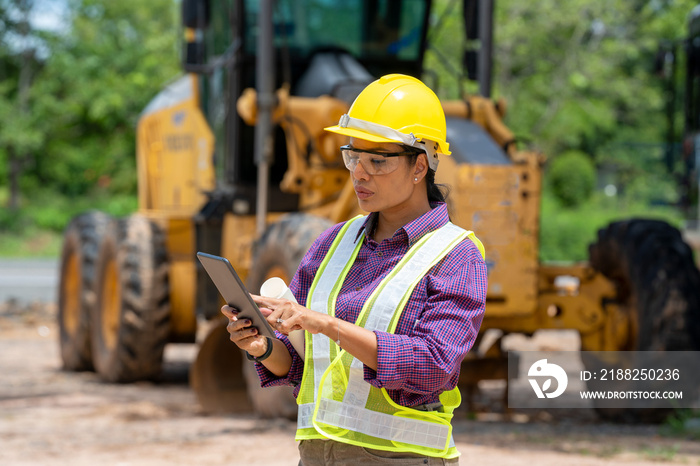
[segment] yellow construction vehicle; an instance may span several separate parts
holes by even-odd
[[[217,290],[196,263],[197,250],[226,256],[253,292],[272,275],[290,280],[306,250],[323,230],[360,212],[351,183],[338,149],[346,141],[322,128],[336,124],[364,85],[389,72],[421,76],[431,9],[430,0],[348,0],[341,2],[298,0],[226,0],[183,0],[185,75],[165,88],[145,109],[138,123],[138,213],[117,220],[95,211],[76,217],[66,230],[61,269],[59,316],[64,367],[73,370],[95,369],[106,381],[123,382],[159,377],[164,345],[173,342],[200,342],[198,355],[191,369],[191,383],[204,409],[211,411],[245,410],[249,397],[256,412],[266,416],[293,416],[297,411],[287,388],[260,389],[252,367],[228,339]],[[453,222],[478,234],[486,247],[489,282],[486,313],[482,328],[530,334],[540,329],[574,329],[581,333],[582,350],[698,349],[700,310],[700,276],[679,233],[668,225],[639,220],[611,225],[593,248],[593,265],[549,265],[538,262],[542,154],[519,149],[510,130],[503,123],[506,104],[489,99],[488,83],[491,0],[464,0],[464,20],[480,27],[468,29],[472,39],[481,38],[481,52],[466,59],[469,74],[481,74],[481,94],[443,102],[452,157],[443,157],[436,181],[450,185],[449,207]],[[481,379],[507,378],[507,362],[498,340],[491,349],[465,359],[459,384],[472,385]]]

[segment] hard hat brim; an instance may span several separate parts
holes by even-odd
[[[384,143],[389,143],[402,144],[402,142],[365,132],[357,129],[349,128],[342,127],[338,125],[333,126],[324,128],[325,131],[327,131],[346,136],[366,140],[371,142]]]
[[[389,138],[366,132],[358,129],[343,127],[338,125],[327,127],[323,130],[346,136],[366,140],[372,142],[385,143],[405,144],[401,141],[399,141]],[[438,143],[439,149],[437,153],[450,156],[451,154],[448,148],[450,145]]]

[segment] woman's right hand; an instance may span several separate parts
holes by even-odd
[[[236,344],[239,348],[248,352],[251,356],[258,357],[262,356],[267,351],[267,338],[258,334],[257,328],[251,326],[252,322],[247,318],[238,319],[238,310],[227,305],[225,305],[221,308],[221,312],[229,319],[229,323],[226,328],[230,335],[230,340]]]

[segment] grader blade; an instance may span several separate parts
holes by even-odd
[[[190,372],[190,384],[194,391],[203,410],[209,413],[245,413],[255,412],[258,416],[266,418],[282,417],[292,419],[296,418],[297,406],[292,393],[292,388],[288,386],[281,386],[262,388],[254,365],[245,359],[244,353],[231,342],[226,328],[227,320],[217,320],[212,326],[202,345]]]
[[[194,391],[203,410],[208,413],[236,413],[253,412],[253,407],[248,397],[246,382],[243,375],[241,352],[229,339],[229,335],[226,329],[227,321],[221,320],[213,324],[206,338],[202,344],[190,372],[190,384]]]

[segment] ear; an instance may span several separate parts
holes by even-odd
[[[414,179],[417,178],[420,182],[426,175],[429,167],[427,159],[427,155],[425,153],[421,153],[418,157],[415,164],[413,168],[414,168],[413,173]]]

